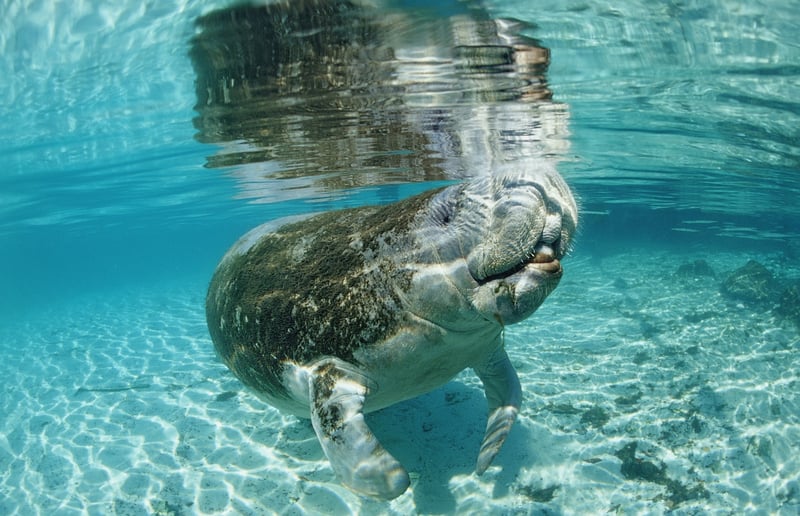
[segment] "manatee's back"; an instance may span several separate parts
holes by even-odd
[[[335,356],[351,362],[355,349],[381,342],[395,331],[402,308],[397,293],[409,273],[394,266],[395,258],[386,254],[387,239],[400,247],[409,243],[398,241],[392,223],[404,226],[403,220],[391,219],[393,206],[381,208],[370,207],[326,213],[280,227],[261,236],[240,253],[231,252],[222,260],[211,281],[206,302],[207,321],[212,339],[221,358],[244,383],[259,392],[285,396],[282,385],[283,364],[288,361],[300,364],[308,363],[321,356]]]

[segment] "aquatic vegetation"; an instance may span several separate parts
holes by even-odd
[[[621,470],[622,476],[628,480],[635,480],[649,482],[662,485],[666,488],[666,497],[670,507],[674,507],[684,502],[708,497],[709,493],[701,483],[688,488],[685,484],[671,478],[667,474],[667,467],[663,464],[655,464],[654,462],[638,458],[636,454],[638,444],[635,440],[617,451],[615,455],[622,461]]]

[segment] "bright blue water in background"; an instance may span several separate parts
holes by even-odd
[[[66,305],[87,294],[112,296],[131,287],[185,282],[201,293],[221,254],[242,233],[267,219],[286,214],[360,204],[401,197],[428,187],[424,184],[377,187],[341,192],[276,193],[268,203],[242,197],[241,186],[228,170],[203,167],[215,148],[195,142],[193,71],[187,55],[196,16],[223,5],[170,1],[107,5],[103,2],[27,2],[4,0],[0,4],[0,220],[0,324],[9,325]],[[582,228],[574,259],[631,249],[639,256],[672,250],[776,252],[799,259],[800,225],[800,5],[796,2],[618,2],[613,4],[521,1],[486,2],[493,16],[515,17],[536,24],[530,34],[552,51],[547,79],[555,101],[569,106],[569,147],[562,152],[560,169],[582,202]]]

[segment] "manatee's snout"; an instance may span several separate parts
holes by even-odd
[[[533,273],[561,275],[560,259],[567,253],[577,222],[577,210],[574,199],[565,183],[555,171],[547,171],[532,175],[519,175],[494,179],[489,185],[479,185],[487,190],[483,192],[484,204],[484,232],[480,239],[466,257],[470,273],[478,283],[509,277],[528,269]]]
[[[560,259],[567,253],[574,230],[574,217],[568,215],[565,222],[564,207],[560,207],[556,212],[547,215],[544,228],[534,247],[533,256],[530,262],[535,268],[545,273],[562,275]]]
[[[471,295],[473,306],[488,319],[496,320],[502,325],[519,322],[533,313],[556,287],[562,275],[561,260],[568,251],[577,225],[577,209],[575,201],[566,184],[553,169],[535,173],[505,176],[474,187],[484,189],[481,194],[483,225],[484,230],[466,255],[467,269],[477,285]]]
[[[563,221],[564,217],[563,212],[563,206],[554,213],[549,213],[545,218],[545,224],[539,237],[534,247],[531,263],[544,272],[553,273],[561,273],[560,259],[566,254],[573,229],[565,228]]]
[[[546,211],[545,222],[535,248],[537,254],[541,253],[545,256],[551,256],[555,259],[561,259],[567,254],[576,230],[578,216],[576,202],[570,190],[559,174],[554,170],[544,173],[536,180],[539,185],[543,203]]]
[[[560,274],[562,270],[560,262],[556,257],[553,248],[545,244],[539,244],[535,249],[534,255],[531,261],[532,266],[543,272],[553,274]]]

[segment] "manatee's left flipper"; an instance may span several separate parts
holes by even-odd
[[[408,488],[410,481],[408,474],[402,466],[379,442],[367,425],[362,411],[367,389],[363,379],[341,367],[333,360],[328,360],[316,367],[310,378],[311,410],[312,424],[323,449],[335,472],[346,486],[359,493],[385,500],[396,498]]]
[[[486,429],[479,453],[476,468],[476,473],[481,474],[487,469],[501,448],[515,420],[520,407],[522,396],[519,379],[504,349],[501,345],[488,359],[485,364],[474,368],[476,373],[483,382],[489,409]]]

